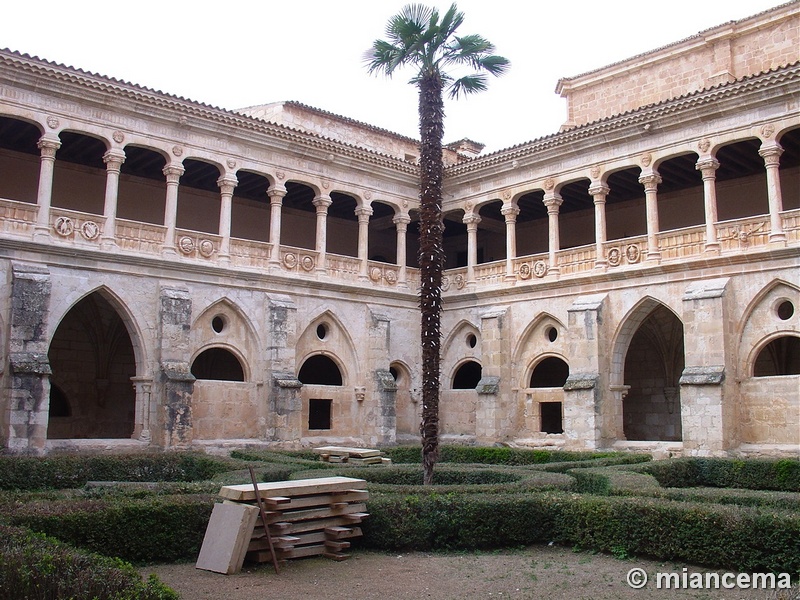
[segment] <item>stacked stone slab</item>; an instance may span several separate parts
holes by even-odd
[[[368,498],[364,480],[345,477],[328,477],[303,480],[258,483],[259,492],[265,507],[268,526],[278,560],[320,555],[336,560],[344,560],[350,556],[344,552],[350,545],[349,539],[360,536],[362,532],[357,525],[368,516],[365,503]],[[254,562],[271,562],[268,542],[262,523],[258,519],[251,529],[245,557]],[[225,504],[256,505],[255,491],[252,485],[224,486],[219,492]]]

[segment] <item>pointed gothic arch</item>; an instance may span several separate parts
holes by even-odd
[[[623,435],[629,440],[668,441],[682,441],[682,430],[679,380],[685,365],[683,322],[671,308],[650,296],[640,301],[628,314],[617,334],[612,362],[612,385],[625,390],[622,402]]]
[[[48,438],[129,438],[134,433],[137,411],[137,398],[131,381],[142,367],[136,350],[141,348],[137,334],[131,335],[130,317],[126,319],[120,311],[120,302],[104,286],[85,295],[72,305],[61,318],[51,338],[48,355],[52,371],[51,382],[59,406],[67,406],[69,410],[50,415],[48,426]]]

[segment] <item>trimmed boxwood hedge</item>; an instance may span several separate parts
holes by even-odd
[[[556,462],[579,461],[606,458],[618,458],[622,457],[629,462],[640,460],[650,460],[650,456],[612,452],[589,452],[533,449],[502,447],[461,446],[455,445],[444,445],[439,447],[441,463],[466,463],[516,466],[545,464]],[[384,453],[395,463],[405,463],[418,464],[421,460],[421,446],[399,446],[382,449]]]
[[[753,459],[699,458],[678,458],[667,461],[656,461],[643,466],[641,470],[653,475],[663,487],[713,487],[800,492],[800,459]]]
[[[3,519],[9,524],[27,527],[31,530],[49,535],[80,548],[138,563],[159,562],[172,562],[196,558],[199,551],[216,497],[211,495],[179,495],[175,496],[153,496],[141,499],[117,498],[86,500],[36,501],[17,506],[8,505],[0,506],[4,514]]]
[[[653,499],[596,496],[548,492],[528,495],[418,495],[380,494],[370,499],[368,506],[370,517],[362,526],[364,533],[363,543],[372,548],[425,550],[438,549],[482,549],[519,546],[551,541],[588,549],[637,555],[750,572],[765,571],[797,573],[800,569],[800,515],[787,511],[771,511],[707,504],[682,503]]]
[[[152,574],[146,583],[132,566],[119,560],[78,550],[59,541],[24,529],[0,525],[0,592],[3,598],[18,600],[32,599],[43,600],[81,599],[104,600],[178,600],[179,595],[163,584]]]
[[[194,481],[210,479],[216,474],[236,468],[230,460],[198,453],[177,452],[169,453],[156,453],[121,455],[93,455],[89,456],[71,455],[44,457],[0,455],[0,490],[28,490],[74,488],[83,486],[89,481],[135,481],[142,482],[165,481]]]
[[[657,484],[756,486],[761,476],[766,487],[796,488],[797,461],[738,461],[719,459],[677,459],[648,463],[648,456],[602,453],[562,453],[501,448],[444,447],[441,455],[460,460],[436,466],[440,478],[454,483],[429,487],[408,483],[420,472],[417,465],[372,466],[330,465],[307,453],[241,452],[229,459],[177,454],[107,457],[108,463],[91,458],[68,457],[38,458],[11,457],[13,476],[0,471],[1,484],[17,490],[31,488],[36,481],[45,492],[21,491],[0,493],[0,520],[50,534],[70,544],[138,562],[186,560],[196,558],[219,485],[250,482],[246,465],[255,463],[260,481],[343,475],[368,479],[370,517],[363,525],[365,536],[355,543],[377,548],[462,549],[511,547],[551,541],[589,548],[752,572],[762,570],[797,573],[800,569],[800,514],[797,510],[798,492],[760,492],[737,489],[699,487],[663,488]],[[178,480],[144,485],[106,485],[70,490],[52,489],[64,485],[83,485],[84,480],[160,478]],[[33,474],[26,487],[19,484],[19,478],[27,467]],[[487,467],[492,456],[503,464]],[[206,477],[205,481],[187,482],[190,477]],[[154,458],[154,466],[138,462]],[[401,454],[409,449],[392,449]]]

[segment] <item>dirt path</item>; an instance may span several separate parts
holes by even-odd
[[[799,600],[800,594],[796,587],[791,593],[777,594],[762,590],[686,589],[680,591],[657,589],[655,579],[657,572],[674,572],[680,575],[685,565],[636,559],[620,560],[608,555],[599,555],[556,547],[536,546],[522,550],[471,554],[461,553],[382,553],[356,549],[349,560],[338,562],[322,558],[295,559],[285,564],[280,575],[276,575],[271,564],[245,566],[241,573],[227,576],[195,569],[194,564],[158,565],[140,569],[143,574],[155,573],[186,600],[392,600],[399,599],[465,600],[469,599],[514,600],[529,599],[564,600],[705,599]],[[638,566],[650,575],[650,583],[643,589],[632,589],[626,582],[627,573]],[[687,573],[698,573],[706,570],[690,566]]]

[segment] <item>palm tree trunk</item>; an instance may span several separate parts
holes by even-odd
[[[422,400],[423,404],[421,430],[424,484],[429,485],[433,483],[434,466],[438,460],[441,322],[441,286],[444,263],[442,201],[442,181],[443,173],[442,142],[444,129],[443,84],[440,73],[424,74],[419,81],[419,115],[421,146],[420,153],[420,245],[419,250],[422,365]]]

